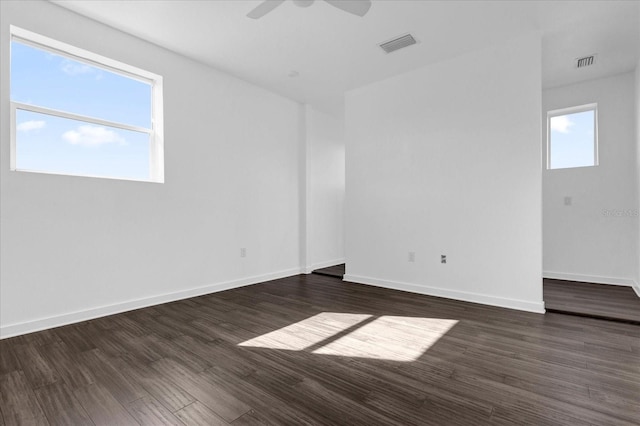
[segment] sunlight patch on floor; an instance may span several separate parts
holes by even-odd
[[[415,361],[453,327],[457,324],[457,320],[448,319],[395,316],[384,316],[376,317],[365,314],[359,314],[324,312],[274,331],[240,343],[239,346],[296,351],[308,351],[314,354],[375,359],[408,362]]]
[[[391,316],[382,316],[348,334],[313,351],[314,354],[343,356],[409,362],[416,360],[452,328],[459,321],[447,319]]]
[[[239,344],[241,346],[265,348],[285,350],[300,351],[317,344],[371,317],[371,315],[361,314],[339,313],[325,312],[313,316],[301,321],[246,341]]]

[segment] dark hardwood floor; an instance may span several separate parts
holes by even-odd
[[[0,424],[129,425],[392,425],[638,425],[640,421],[640,326],[557,314],[539,315],[348,283],[318,274],[288,278],[139,310],[0,341]]]
[[[322,275],[334,277],[339,278],[343,278],[345,274],[345,264],[341,264],[328,267],[315,270],[311,273]]]
[[[587,283],[560,280],[544,279],[544,298],[546,309],[555,312],[574,314],[584,316],[590,316],[603,319],[626,321],[640,325],[640,299],[630,287]]]

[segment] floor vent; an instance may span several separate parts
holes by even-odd
[[[409,46],[416,44],[417,40],[410,34],[404,35],[380,44],[379,45],[386,53],[390,53]]]

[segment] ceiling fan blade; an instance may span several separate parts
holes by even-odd
[[[324,0],[329,4],[337,8],[361,17],[365,15],[369,10],[371,6],[371,0]]]
[[[251,11],[246,16],[253,19],[258,19],[262,17],[280,5],[285,1],[283,0],[266,0]]]

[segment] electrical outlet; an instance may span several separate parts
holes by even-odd
[[[246,248],[241,248],[240,251],[240,257],[245,258],[247,253],[246,252]]]
[[[442,264],[446,264],[447,262],[447,256],[445,255],[441,255],[441,262]]]
[[[408,261],[413,263],[414,261],[415,263],[415,252],[411,252],[413,251],[409,252],[408,253]]]
[[[564,205],[567,206],[571,206],[572,204],[572,197],[570,196],[565,196],[564,199]]]

